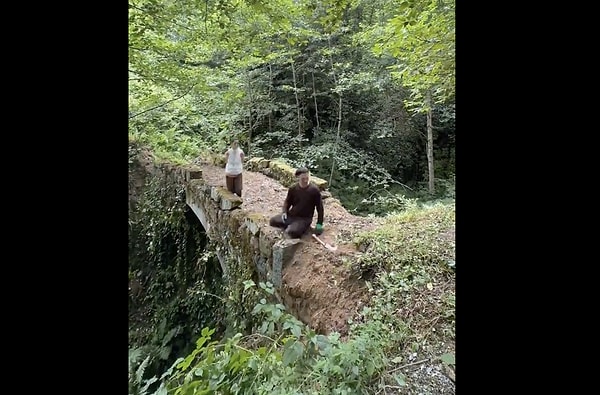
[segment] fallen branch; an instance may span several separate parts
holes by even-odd
[[[402,369],[408,367],[424,363],[424,362],[428,362],[430,359],[431,358],[426,358],[426,359],[407,364],[401,366],[388,371],[388,373],[392,373]]]

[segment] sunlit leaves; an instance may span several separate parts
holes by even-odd
[[[375,56],[392,56],[396,62],[390,67],[390,71],[398,80],[402,86],[412,89],[412,100],[405,103],[411,108],[417,111],[423,111],[427,109],[425,93],[430,90],[434,102],[441,103],[453,99],[455,87],[455,23],[454,0],[399,0],[382,4],[378,13],[380,23],[365,27],[365,32],[356,37],[365,43],[371,43]]]
[[[455,41],[455,27],[454,1],[423,0],[414,2],[412,8],[390,20],[388,27],[394,34],[395,39],[384,44],[384,48],[393,56],[401,61],[396,71],[405,86],[414,88],[413,93],[414,104],[421,103],[421,108],[426,104],[424,94],[428,91],[432,93],[434,102],[443,102],[453,97],[455,88],[455,65],[454,61]]]

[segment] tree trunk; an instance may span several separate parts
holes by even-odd
[[[298,136],[300,137],[302,134],[302,130],[301,113],[300,104],[297,89],[297,81],[294,63],[294,61],[292,61],[291,66],[293,75],[294,91],[297,109],[298,125]]]
[[[269,63],[269,86],[268,93],[269,103],[273,102],[272,101],[272,96],[273,76],[272,65],[273,64]],[[268,131],[271,132],[272,130],[272,109],[269,109],[268,116]]]
[[[434,183],[434,169],[433,146],[433,137],[432,114],[431,97],[428,92],[427,99],[427,144],[426,151],[427,149],[428,171],[429,177],[428,188],[430,194],[434,194],[435,190]]]
[[[337,151],[340,139],[340,135],[342,120],[342,94],[341,90],[338,94],[339,98],[338,111],[338,117],[337,132],[336,141],[333,154],[331,171],[329,181],[329,187],[331,187],[334,170]],[[337,79],[333,62],[331,54],[330,56],[330,61],[334,83],[335,87],[338,88]],[[329,37],[329,47],[331,50],[331,41]]]
[[[250,157],[251,150],[252,134],[253,125],[252,122],[252,111],[253,101],[252,96],[251,77],[249,73],[248,75],[248,97],[249,103],[248,107],[249,113],[249,117],[248,140],[247,149],[245,153],[245,156]]]
[[[319,114],[318,111],[317,99],[316,97],[317,95],[315,87],[315,83],[314,70],[311,74],[312,76],[312,82],[313,94],[315,110],[316,124],[316,133],[313,134],[313,137],[317,137],[318,134],[320,130]]]

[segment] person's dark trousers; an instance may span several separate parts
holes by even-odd
[[[299,238],[309,229],[312,222],[312,218],[308,218],[294,217],[288,216],[286,221],[284,223],[280,213],[270,218],[269,224],[272,226],[285,229],[285,231],[290,237],[295,238]]]
[[[242,174],[240,173],[239,175],[235,176],[226,176],[226,184],[227,190],[238,195],[240,198],[242,195]]]

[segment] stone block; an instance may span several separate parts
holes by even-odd
[[[250,244],[252,248],[257,254],[258,255],[260,255],[259,238],[258,236],[252,236],[250,240]]]
[[[258,281],[264,281],[264,282],[268,281],[267,274],[268,271],[267,266],[267,260],[263,257],[259,255],[255,255],[254,258],[254,263],[260,280]]]
[[[244,223],[246,227],[251,233],[253,235],[257,235],[261,229],[261,225],[264,223],[264,219],[263,215],[254,213],[250,213],[244,218]]]
[[[296,169],[281,160],[274,160],[269,163],[268,167],[259,168],[259,171],[264,174],[279,181],[283,186],[288,187],[292,186],[297,180],[295,174]],[[324,179],[315,176],[311,174],[310,177],[310,182],[316,186],[319,190],[324,191],[328,188],[328,182]]]
[[[237,196],[226,190],[221,190],[220,209],[223,210],[232,210],[239,207],[243,202],[241,198]]]
[[[316,185],[319,189],[319,190],[324,191],[326,190],[328,186],[328,182],[325,180],[321,178],[311,175],[310,178],[310,182]]]
[[[197,179],[201,179],[202,177],[202,170],[200,167],[196,166],[189,166],[189,167],[185,169],[185,178],[186,182]]]
[[[220,202],[222,194],[221,193],[222,189],[223,190],[225,189],[221,187],[211,187],[211,191],[210,196],[212,200],[218,203]]]
[[[266,159],[262,159],[262,160],[258,162],[258,169],[264,169],[269,168],[270,164],[270,160]]]
[[[272,275],[271,281],[277,289],[281,286],[282,276],[282,270],[293,257],[298,245],[303,242],[299,239],[287,239],[276,242],[273,246],[273,252]]]
[[[245,166],[247,170],[254,171],[258,170],[259,167],[258,166],[259,162],[265,158],[259,157],[253,157],[246,161],[246,165]]]
[[[275,160],[270,162],[269,168],[271,171],[271,176],[277,180],[283,185],[287,187],[292,185],[296,182],[295,171],[297,170],[286,163],[280,160]]]
[[[277,233],[281,232],[281,230],[275,228],[267,227],[262,229],[263,231],[259,233],[259,249],[262,256],[267,257],[271,257],[272,253],[272,247],[278,237]]]

